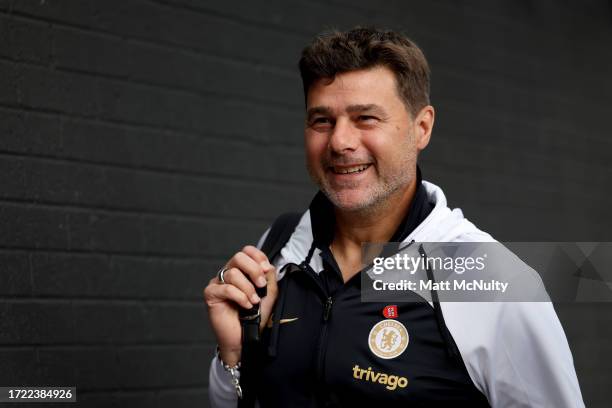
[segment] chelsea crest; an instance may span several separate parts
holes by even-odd
[[[375,324],[370,331],[368,339],[368,344],[371,351],[378,357],[384,359],[392,359],[402,354],[408,346],[409,338],[407,330],[401,322],[393,319],[386,319]]]

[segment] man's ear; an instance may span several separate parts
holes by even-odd
[[[414,125],[416,140],[416,145],[419,151],[423,150],[428,144],[430,140],[435,118],[435,111],[432,105],[428,105],[423,108],[420,111],[416,116],[414,121]]]

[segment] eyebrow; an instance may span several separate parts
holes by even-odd
[[[385,115],[385,110],[381,106],[374,104],[355,104],[349,105],[346,109],[346,113],[364,112],[368,112],[377,113],[381,115]],[[307,110],[307,119],[310,120],[314,115],[319,114],[330,114],[334,111],[330,107],[326,106],[317,106]]]

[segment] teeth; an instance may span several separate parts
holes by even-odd
[[[340,169],[334,168],[335,173],[345,174],[354,173],[362,171],[369,167],[369,164],[365,164],[367,165],[363,165],[345,168]]]

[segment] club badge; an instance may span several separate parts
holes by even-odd
[[[392,319],[388,319],[379,322],[374,325],[369,334],[368,343],[370,350],[378,357],[384,359],[392,359],[402,354],[408,346],[409,340],[409,336],[406,328],[401,322]]]

